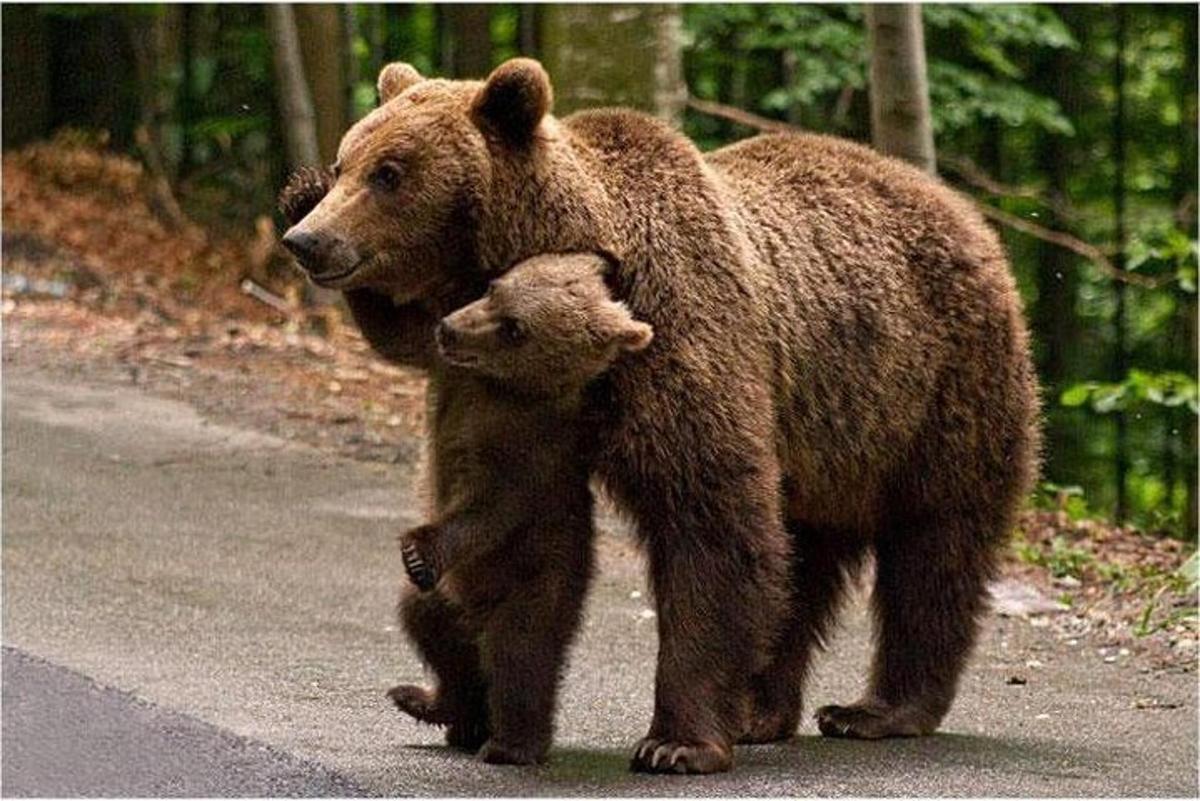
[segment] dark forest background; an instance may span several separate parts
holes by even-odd
[[[869,39],[862,5],[284,5],[3,6],[3,144],[6,149],[55,136],[88,136],[140,160],[187,216],[214,230],[250,230],[261,215],[272,214],[276,192],[292,166],[330,161],[343,130],[375,105],[374,77],[387,60],[407,60],[429,75],[478,78],[506,58],[523,53],[543,60],[555,82],[558,114],[593,105],[630,104],[673,120],[704,149],[714,148],[780,123],[871,142]],[[937,170],[946,180],[976,198],[1005,237],[1035,336],[1047,428],[1044,480],[1037,502],[1064,505],[1074,515],[1098,514],[1173,536],[1194,536],[1197,516],[1196,366],[1197,8],[1193,5],[935,5],[921,9]]]

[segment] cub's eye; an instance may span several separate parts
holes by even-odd
[[[509,317],[505,317],[500,320],[498,330],[498,335],[503,342],[509,345],[518,345],[525,341],[527,337],[527,332],[524,326],[516,319]]]
[[[382,191],[393,191],[398,188],[402,177],[401,172],[398,166],[390,162],[386,162],[378,166],[369,176],[368,181],[373,187]]]

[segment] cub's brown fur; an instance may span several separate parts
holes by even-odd
[[[611,300],[603,276],[608,264],[601,255],[545,255],[525,261],[492,283],[488,295],[446,317],[438,328],[439,349],[448,366],[435,409],[439,436],[433,445],[438,520],[404,535],[405,564],[418,587],[435,589],[433,596],[410,593],[402,603],[404,625],[439,678],[437,693],[410,686],[395,687],[390,694],[400,708],[421,720],[453,726],[450,739],[471,746],[471,732],[491,734],[481,751],[484,761],[524,764],[543,760],[551,741],[555,694],[567,648],[577,627],[593,564],[589,429],[583,418],[585,385],[607,369],[620,353],[645,349],[652,337],[650,326],[634,321],[625,307]],[[477,647],[479,661],[465,669],[456,650],[446,659],[446,645],[456,637]],[[454,606],[459,632],[428,626],[429,610]],[[486,721],[472,701],[487,696]]]
[[[423,80],[410,68],[390,66],[381,77],[382,106],[350,129],[340,146],[337,181],[319,205],[284,237],[316,281],[346,290],[365,336],[390,358],[428,366],[434,359],[416,332],[435,316],[479,296],[486,278],[541,252],[605,250],[618,257],[615,294],[655,329],[655,341],[641,357],[614,365],[595,401],[610,414],[601,426],[597,474],[636,521],[646,546],[658,609],[660,651],[653,722],[634,756],[635,769],[704,772],[728,768],[736,739],[763,741],[790,736],[799,719],[804,678],[838,605],[846,574],[873,552],[878,564],[875,592],[877,647],[867,694],[855,704],[822,708],[818,716],[825,734],[871,738],[932,732],[948,710],[975,634],[995,556],[1034,477],[1038,451],[1037,392],[1020,302],[999,241],[970,203],[920,171],[849,142],[809,135],[762,135],[702,156],[681,134],[648,117],[624,110],[595,110],[559,120],[550,115],[551,83],[538,63],[518,58],[499,67],[486,82]]]

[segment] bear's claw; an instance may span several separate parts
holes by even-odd
[[[402,548],[402,558],[405,569],[412,582],[422,591],[430,590],[437,584],[437,578],[435,572],[425,561],[413,543],[403,543]]]
[[[729,748],[710,741],[682,742],[647,737],[640,742],[631,761],[631,769],[637,772],[692,774],[703,774],[727,771],[732,765],[732,754]]]

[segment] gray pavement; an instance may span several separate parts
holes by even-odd
[[[97,685],[86,677],[5,647],[3,651],[3,699],[4,765],[2,791],[6,797],[135,796],[143,797],[286,796],[360,796],[360,787],[318,765],[307,763],[198,720],[141,701],[126,693]]]
[[[1084,642],[1072,647],[1025,621],[993,617],[942,734],[917,740],[868,743],[822,740],[810,721],[790,744],[738,749],[736,771],[716,777],[645,777],[626,773],[628,751],[649,722],[655,654],[654,621],[645,597],[640,559],[625,538],[609,534],[602,541],[601,568],[561,700],[559,733],[549,766],[532,769],[489,767],[441,747],[439,732],[401,717],[383,697],[389,685],[422,679],[422,670],[392,617],[401,572],[393,535],[421,518],[423,507],[411,467],[340,460],[317,450],[204,419],[186,404],[154,398],[128,387],[53,377],[32,365],[6,362],[3,382],[3,639],[5,651],[4,794],[88,792],[46,769],[91,758],[91,750],[43,733],[44,720],[66,715],[54,681],[96,682],[103,702],[69,720],[85,742],[87,737],[167,738],[175,724],[195,733],[175,750],[203,752],[170,764],[181,785],[199,794],[539,795],[1198,795],[1196,674],[1152,670],[1131,657],[1109,664]],[[869,626],[856,606],[816,672],[809,705],[852,700],[861,688],[868,657]],[[153,746],[118,750],[90,794],[139,794],[155,779],[139,762],[153,760]],[[254,763],[228,751],[255,752]]]

